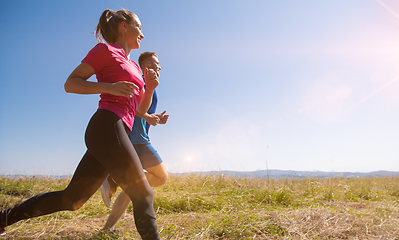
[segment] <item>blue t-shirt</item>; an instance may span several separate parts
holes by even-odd
[[[130,141],[131,139],[132,144],[146,144],[150,143],[150,140],[148,134],[150,126],[151,125],[144,120],[136,115],[134,119],[133,127],[131,132],[129,135]],[[147,112],[148,114],[152,114],[155,113],[157,105],[157,100],[158,102],[156,91],[154,90],[151,104]]]

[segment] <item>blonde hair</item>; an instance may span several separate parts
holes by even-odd
[[[99,22],[95,29],[95,35],[98,42],[103,42],[104,39],[108,44],[112,44],[116,42],[118,37],[118,25],[122,22],[132,23],[137,16],[136,14],[128,10],[122,9],[115,12],[111,10],[107,9],[102,14],[99,20]]]

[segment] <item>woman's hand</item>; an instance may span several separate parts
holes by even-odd
[[[154,90],[158,85],[159,84],[158,77],[156,73],[153,69],[150,69],[146,68],[144,72],[144,77],[146,86],[145,90],[143,89],[140,94],[139,103],[138,108],[137,106],[137,111],[141,113],[146,113],[148,110],[152,101],[152,98]]]
[[[138,94],[137,90],[139,90],[139,87],[133,83],[125,81],[119,81],[121,82],[116,82],[111,84],[109,90],[109,94],[115,95],[117,96],[130,97],[130,98],[134,96],[134,94]]]
[[[158,86],[159,82],[158,77],[156,73],[153,69],[150,69],[146,68],[144,74],[145,82],[147,90],[153,90]]]

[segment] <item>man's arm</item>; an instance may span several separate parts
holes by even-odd
[[[159,124],[166,124],[169,117],[169,115],[165,115],[166,111],[166,110],[164,111],[160,114],[156,114],[159,119]]]
[[[149,113],[141,114],[140,112],[136,112],[136,115],[143,119],[150,124],[150,125],[155,126],[159,123],[160,123],[160,119],[157,114],[147,114]]]

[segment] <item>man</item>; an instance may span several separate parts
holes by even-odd
[[[154,91],[152,102],[148,112],[143,114],[138,112],[136,114],[132,131],[129,135],[129,137],[140,159],[142,165],[146,172],[145,174],[150,186],[155,187],[163,185],[167,181],[168,175],[166,168],[156,150],[152,146],[148,134],[150,125],[156,126],[158,124],[166,124],[169,116],[165,114],[166,110],[160,114],[155,114],[157,103],[157,95],[155,89]],[[131,201],[129,197],[122,191],[116,200],[112,208],[111,213],[104,227],[105,230],[111,229],[125,212]],[[157,56],[155,52],[143,52],[140,56],[138,61],[143,73],[146,68],[155,70],[158,77],[161,67]],[[115,193],[117,186],[110,176],[100,188],[104,202],[107,207],[110,207],[112,194]]]

